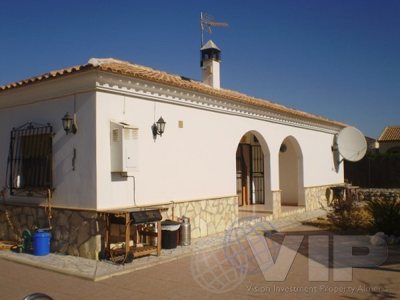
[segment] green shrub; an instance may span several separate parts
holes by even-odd
[[[372,224],[373,228],[377,231],[381,231],[388,235],[394,234],[395,235],[400,235],[400,200],[391,198],[392,199],[384,199],[381,197],[377,198],[374,198],[367,200],[367,209],[372,216]]]

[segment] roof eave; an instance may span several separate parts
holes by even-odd
[[[321,117],[308,113],[290,108],[265,100],[253,97],[234,91],[223,89],[215,89],[200,82],[188,81],[182,80],[179,76],[163,72],[149,68],[130,64],[123,62],[119,64],[116,59],[114,63],[106,63],[94,65],[90,63],[50,72],[42,75],[6,85],[0,87],[0,93],[8,90],[42,82],[94,69],[144,80],[176,87],[180,89],[201,93],[206,95],[243,103],[266,110],[275,112],[308,122],[311,121],[320,124],[340,129],[347,126],[346,124]]]

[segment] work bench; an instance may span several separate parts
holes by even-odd
[[[105,238],[106,254],[107,257],[112,260],[117,257],[123,257],[123,263],[127,261],[128,257],[132,259],[135,258],[152,254],[159,256],[161,252],[161,221],[162,217],[159,209],[139,209],[128,209],[116,211],[110,211],[106,212],[106,234]],[[124,226],[124,235],[118,234],[118,236],[112,235],[112,225]],[[112,242],[117,243],[124,243],[123,247],[111,248]],[[117,237],[119,240],[110,241]],[[130,244],[132,240],[134,244]]]

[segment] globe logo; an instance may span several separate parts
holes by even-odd
[[[234,289],[242,283],[248,274],[255,274],[264,271],[259,267],[259,262],[262,261],[262,269],[268,268],[274,261],[265,263],[265,257],[276,257],[279,251],[279,244],[265,238],[274,231],[274,227],[269,223],[260,223],[253,217],[241,218],[226,230],[223,241],[223,249],[204,251],[192,256],[191,265],[192,277],[201,287],[213,293],[221,294]],[[266,256],[266,251],[272,254]]]
[[[238,269],[242,268],[241,263],[245,261],[247,265],[247,274],[256,274],[264,271],[271,266],[275,262],[272,260],[268,260],[268,258],[276,258],[279,252],[280,244],[273,241],[270,238],[276,230],[270,222],[259,222],[258,218],[252,216],[241,218],[230,227],[226,232],[224,240],[224,249],[225,255],[232,266]],[[272,255],[265,255],[269,252]],[[263,261],[262,265],[259,264]]]
[[[235,289],[238,285],[242,283],[246,276],[247,272],[247,261],[238,262],[234,267],[225,255],[223,249],[217,249],[219,250],[205,251],[192,256],[191,265],[192,277],[201,287],[213,293],[221,294],[229,291]]]

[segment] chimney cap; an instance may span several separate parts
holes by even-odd
[[[214,49],[220,51],[221,51],[215,43],[211,40],[210,39],[207,43],[202,46],[200,50],[205,50]]]

